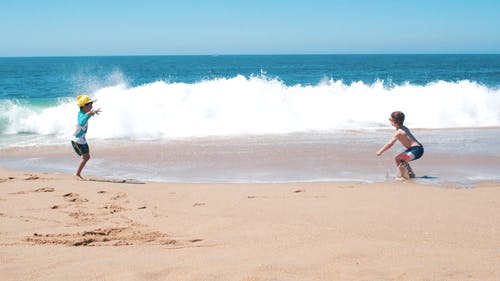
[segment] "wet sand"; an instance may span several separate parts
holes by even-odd
[[[375,151],[388,141],[392,134],[392,130],[368,132],[352,131],[323,134],[296,134],[276,136],[250,136],[190,139],[170,141],[159,141],[89,140],[92,158],[83,172],[99,176],[118,177],[126,177],[149,181],[170,182],[230,183],[235,182],[289,182],[334,181],[389,182],[397,175],[393,157],[403,148],[397,144],[390,150],[380,157],[375,156]],[[419,178],[417,183],[443,185],[474,186],[477,182],[488,181],[500,182],[500,128],[487,128],[481,129],[429,130],[413,130],[423,144],[426,152],[422,158],[410,164]],[[68,142],[60,145],[48,146],[32,146],[12,148],[0,148],[0,167],[12,169],[67,173],[73,173],[80,160],[73,151]]]

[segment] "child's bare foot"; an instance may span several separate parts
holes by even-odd
[[[85,179],[80,175],[74,174],[76,175],[74,175],[77,180],[85,181]]]

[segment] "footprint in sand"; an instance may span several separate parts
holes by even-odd
[[[42,187],[44,188],[39,188],[34,190],[26,191],[20,191],[12,193],[8,193],[12,195],[27,194],[31,192],[39,193],[48,192],[54,192],[55,190],[54,188],[50,187]]]
[[[0,178],[0,183],[7,182],[7,181],[15,179],[15,177],[9,177],[7,178]]]
[[[54,188],[50,187],[46,187],[42,188],[39,188],[34,190],[33,192],[54,192],[55,190]]]
[[[128,197],[129,196],[125,193],[122,192],[118,193],[114,196],[109,199],[111,200],[115,200],[124,199]]]
[[[40,178],[39,176],[35,175],[28,174],[27,176],[29,176],[23,179],[25,180],[36,180]]]
[[[128,210],[122,206],[114,204],[111,204],[107,205],[103,208],[109,210],[110,213],[112,214],[126,210]]]
[[[83,222],[92,222],[96,220],[96,215],[91,213],[87,213],[80,210],[77,210],[79,211],[69,213],[68,215],[74,219],[78,220],[80,223]]]
[[[72,193],[69,193],[63,195],[63,196],[67,201],[71,202],[80,203],[84,202],[88,202],[88,200],[84,198],[80,198],[79,194],[70,192]]]
[[[175,246],[179,244],[179,241],[168,238],[167,234],[157,231],[149,231],[128,227],[117,227],[113,228],[98,228],[93,230],[74,233],[48,234],[44,234],[34,233],[31,237],[27,237],[24,241],[38,245],[45,244],[55,244],[71,246],[124,246],[138,244],[146,244],[169,245]],[[203,241],[200,239],[194,239],[192,243]]]

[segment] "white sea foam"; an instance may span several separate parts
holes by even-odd
[[[500,91],[469,81],[449,82],[439,81],[425,85],[402,84],[388,87],[381,80],[371,85],[361,82],[346,84],[341,81],[328,80],[314,86],[293,85],[288,86],[276,79],[237,76],[233,78],[208,80],[190,84],[184,83],[170,83],[161,81],[130,88],[125,84],[100,89],[92,94],[99,101],[93,106],[102,108],[102,114],[91,119],[88,138],[168,139],[187,137],[249,135],[258,134],[280,134],[316,131],[327,132],[346,129],[365,130],[389,128],[388,117],[393,110],[401,110],[407,115],[406,124],[414,128],[443,128],[500,126]],[[3,100],[0,114],[1,134],[17,134],[26,133],[44,135],[54,135],[66,140],[73,133],[78,108],[73,99],[60,100],[59,105],[43,108],[38,108]]]

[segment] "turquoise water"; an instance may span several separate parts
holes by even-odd
[[[93,92],[102,87],[113,86],[125,79],[130,87],[134,87],[158,81],[192,83],[219,78],[230,78],[240,75],[247,77],[264,74],[270,78],[278,78],[286,85],[316,85],[325,79],[341,80],[346,84],[361,81],[367,84],[372,84],[379,80],[388,85],[400,85],[406,83],[422,85],[438,81],[456,82],[464,80],[473,81],[494,89],[500,87],[500,55],[277,55],[261,55],[257,56],[151,56],[111,57],[45,57],[23,58],[0,58],[0,99],[26,99],[72,97],[80,92]]]

